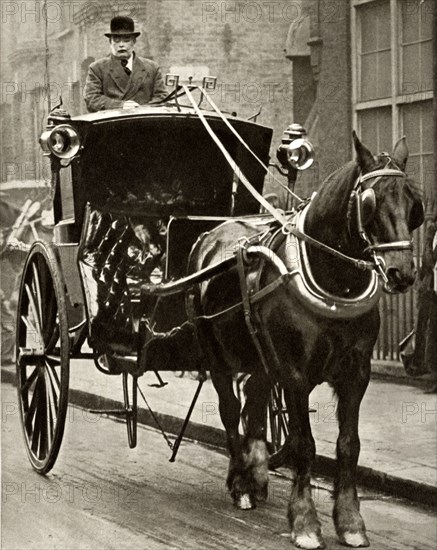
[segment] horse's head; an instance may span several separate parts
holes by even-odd
[[[404,173],[408,157],[408,150],[405,138],[399,139],[390,155],[385,153],[375,156],[363,145],[354,131],[353,135],[360,175],[356,183],[353,195],[355,202],[356,222],[359,235],[366,243],[366,251],[372,254],[385,280],[385,289],[390,292],[405,292],[415,279],[416,270],[413,258],[412,232],[424,222],[424,210],[420,192],[414,182]]]

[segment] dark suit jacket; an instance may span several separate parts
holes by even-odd
[[[132,100],[140,104],[145,104],[155,100],[163,99],[168,93],[165,87],[158,64],[151,60],[134,55],[133,68],[131,75],[127,75],[119,60],[110,55],[92,63],[89,68],[84,91],[84,98],[89,112],[95,112],[101,110],[121,108],[125,101]]]

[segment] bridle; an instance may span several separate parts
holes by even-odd
[[[370,252],[375,267],[382,279],[387,285],[388,279],[385,270],[385,261],[376,253],[380,252],[410,250],[414,249],[412,240],[406,240],[394,241],[387,243],[374,244],[366,231],[363,221],[363,206],[365,201],[371,203],[374,212],[376,205],[376,201],[374,187],[382,177],[389,176],[406,178],[406,174],[398,168],[388,168],[389,164],[393,163],[392,159],[388,156],[388,161],[385,167],[381,169],[377,169],[358,177],[351,195],[351,199],[356,197],[357,201],[357,218],[358,232],[360,237],[367,245],[365,252]],[[364,190],[362,184],[370,180],[375,180]]]

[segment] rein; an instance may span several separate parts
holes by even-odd
[[[372,261],[367,261],[349,256],[313,238],[296,228],[293,222],[276,209],[255,189],[242,172],[204,116],[187,86],[181,86],[206,130],[217,146],[236,175],[246,188],[265,210],[271,214],[275,220],[280,223],[283,234],[291,234],[311,245],[340,259],[353,265],[360,270],[371,270],[376,269],[386,284],[388,280],[384,270],[382,259],[376,255],[376,251],[397,250],[411,249],[413,244],[409,241],[401,241],[376,245],[372,243],[363,229],[362,236],[369,246],[364,250],[372,253]],[[360,175],[354,188],[361,191],[361,184],[370,179],[377,178],[371,187],[375,185],[379,178],[385,176],[406,177],[401,170],[387,168],[376,170],[364,175]],[[261,165],[264,169],[268,170],[264,163],[255,155],[244,141],[220,112],[204,90],[200,88],[201,93],[207,98],[213,108],[244,146]]]

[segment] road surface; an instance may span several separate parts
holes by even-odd
[[[286,517],[286,505],[289,482],[282,477],[272,476],[268,502],[253,511],[241,511],[234,509],[224,487],[228,459],[214,450],[189,442],[183,443],[176,464],[168,463],[170,452],[161,435],[149,428],[139,428],[139,446],[133,450],[128,449],[124,424],[102,417],[94,417],[77,408],[70,409],[63,443],[58,461],[49,476],[41,477],[32,470],[26,456],[19,421],[15,388],[6,384],[2,388],[2,550],[87,550],[211,550],[292,549]],[[372,550],[434,550],[436,546],[436,521],[432,512],[368,492],[362,495],[362,510],[367,526]],[[331,518],[332,502],[329,482],[316,479],[314,495],[322,524],[327,550],[344,548],[337,544]]]

